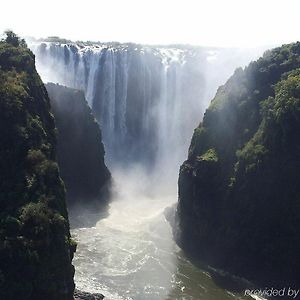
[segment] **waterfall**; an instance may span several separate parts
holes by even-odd
[[[74,213],[80,220],[89,224],[90,220],[97,219],[95,226],[74,227],[71,234],[79,243],[73,262],[76,267],[75,280],[78,288],[92,292],[101,292],[110,300],[140,299],[144,300],[179,299],[228,299],[228,292],[217,286],[208,273],[193,265],[173,241],[171,229],[164,215],[165,209],[177,201],[177,182],[179,166],[187,156],[188,147],[194,129],[198,124],[204,111],[219,85],[223,84],[237,66],[247,64],[254,55],[246,55],[236,50],[220,49],[210,49],[187,46],[154,47],[131,44],[91,44],[85,43],[69,44],[36,42],[30,46],[36,56],[37,68],[44,82],[50,81],[83,90],[96,118],[101,125],[103,140],[106,151],[106,160],[114,178],[113,199],[109,206],[108,216],[101,218],[99,213],[80,211]],[[245,299],[233,295],[231,299]],[[71,224],[73,219],[70,211]]]
[[[114,43],[104,44],[72,43],[68,44],[41,42],[36,42],[30,46],[36,56],[38,70],[44,82],[50,81],[83,90],[97,120],[101,126],[106,152],[106,159],[109,165],[139,163],[151,170],[159,164],[170,164],[165,166],[178,169],[179,165],[187,155],[187,149],[193,130],[197,125],[218,85],[225,82],[225,78],[239,65],[243,65],[249,61],[249,57],[256,57],[244,51],[243,55],[237,50],[211,49],[187,46],[177,46],[161,47]]]

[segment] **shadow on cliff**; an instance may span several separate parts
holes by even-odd
[[[68,198],[68,208],[70,224],[71,229],[82,228],[87,228],[94,227],[99,220],[109,217],[109,205],[112,200],[112,183],[110,180],[102,190],[98,198],[94,199],[78,199],[72,198],[74,199]]]
[[[94,227],[98,221],[109,216],[108,210],[109,206],[108,203],[104,204],[100,204],[95,202],[94,203],[86,204],[85,205],[79,204],[72,205],[69,209],[69,216],[71,229],[80,228]]]
[[[254,286],[248,281],[242,278],[230,275],[229,273],[214,269],[186,255],[184,251],[180,250],[177,254],[177,270],[173,279],[172,288],[165,300],[182,299],[188,299],[192,296],[195,299],[203,300],[212,299],[253,299],[248,296],[244,296],[246,289],[254,289]]]
[[[240,299],[253,299],[248,296],[244,296],[246,290],[258,288],[254,284],[247,280],[224,271],[211,267],[207,264],[199,259],[199,253],[196,253],[190,249],[185,249],[180,237],[180,227],[176,218],[176,211],[177,205],[173,205],[165,209],[164,213],[166,219],[171,226],[173,233],[173,237],[176,243],[181,249],[177,254],[177,271],[174,280],[175,284],[169,294],[166,300],[177,299],[184,296],[185,292],[187,292],[187,296],[192,295],[197,299],[219,299],[224,297],[224,292],[228,291],[228,299],[233,299],[229,294],[233,294]],[[182,275],[192,273],[190,278]],[[207,291],[214,293],[207,295]]]

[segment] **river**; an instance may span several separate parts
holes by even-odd
[[[107,212],[80,211],[76,216],[77,227],[73,224],[72,234],[78,243],[78,247],[73,262],[76,269],[75,279],[77,287],[82,290],[92,292],[99,292],[105,295],[106,299],[115,300],[172,300],[176,299],[185,300],[211,300],[250,299],[243,296],[243,291],[238,292],[227,289],[219,282],[222,277],[216,278],[216,272],[211,272],[198,267],[190,261],[176,244],[173,239],[171,228],[164,215],[164,210],[177,201],[176,192],[170,193],[161,190],[159,196],[156,189],[149,190],[149,183],[143,175],[139,174],[135,176],[114,172],[115,186],[115,194]],[[143,185],[148,185],[146,190]]]

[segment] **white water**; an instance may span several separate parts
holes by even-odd
[[[140,47],[129,51],[128,45],[102,45],[94,46],[62,45],[52,45],[47,44],[42,52],[40,45],[33,45],[32,49],[36,53],[38,70],[44,81],[51,81],[84,90],[87,99],[101,125],[108,161],[115,183],[113,200],[108,209],[108,215],[94,213],[80,212],[81,227],[73,226],[72,234],[78,242],[78,248],[73,262],[76,268],[75,280],[78,288],[93,292],[101,292],[109,299],[159,300],[166,299],[216,300],[229,299],[244,299],[244,297],[228,291],[214,280],[210,274],[192,264],[173,241],[171,229],[163,214],[165,208],[177,202],[177,181],[179,166],[187,156],[187,151],[193,130],[201,119],[204,110],[219,85],[225,81],[237,66],[244,65],[261,54],[260,50],[253,51],[222,49],[202,49],[184,50],[175,48]],[[97,219],[96,224],[91,227],[83,224],[90,224],[92,219]],[[136,119],[134,125],[129,122],[134,115]],[[139,96],[133,101],[135,91]],[[75,220],[71,214],[71,223]]]
[[[78,249],[73,262],[76,268],[75,280],[78,288],[86,291],[103,293],[108,299],[115,300],[162,300],[185,299],[196,300],[201,299],[205,300],[246,299],[242,294],[230,292],[216,284],[209,272],[203,270],[193,265],[176,244],[173,240],[171,229],[164,216],[164,208],[176,202],[176,195],[169,195],[163,192],[158,194],[150,190],[147,181],[147,176],[135,169],[132,173],[125,173],[115,172],[116,186],[116,194],[114,200],[110,205],[108,216],[99,220],[94,227],[80,227],[72,230],[72,235],[78,242]],[[95,217],[84,213],[81,217],[84,223],[84,218]]]
[[[173,173],[178,171],[178,167],[187,156],[187,150],[194,129],[201,120],[204,111],[219,85],[225,83],[226,79],[231,75],[236,67],[245,65],[252,59],[261,54],[261,50],[237,49],[214,49],[185,47],[155,47],[127,44],[123,45],[103,44],[96,45],[72,44],[38,43],[31,46],[36,56],[38,70],[45,82],[52,82],[83,90],[96,118],[101,126],[106,153],[106,161],[111,165],[129,164],[137,162],[153,166],[167,163],[173,167]]]

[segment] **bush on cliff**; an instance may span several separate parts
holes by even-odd
[[[73,298],[74,284],[73,280],[74,270],[71,262],[75,248],[70,238],[68,218],[65,201],[65,192],[56,161],[56,143],[54,119],[50,112],[49,99],[45,88],[35,69],[34,56],[16,36],[9,34],[4,41],[0,42],[0,191],[0,298],[8,300],[20,299],[37,300],[43,299],[52,300],[68,300]]]
[[[267,52],[258,61],[250,63],[244,70],[238,69],[225,85],[220,87],[205,114],[203,121],[195,131],[191,144],[188,159],[181,167],[179,182],[178,220],[181,233],[181,242],[184,247],[209,263],[246,277],[260,283],[293,284],[299,279],[300,261],[300,180],[299,175],[300,169],[300,42],[283,46]]]

